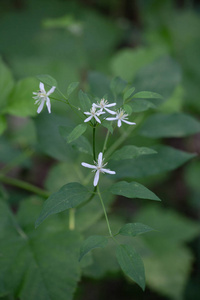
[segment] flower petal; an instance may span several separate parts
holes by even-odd
[[[112,121],[119,119],[116,117],[114,118],[105,118],[107,119],[105,120]]]
[[[37,110],[38,115],[42,110],[45,102],[44,100],[41,100],[41,102]]]
[[[81,165],[85,167],[93,169],[97,169],[98,168],[94,165],[89,164],[84,162],[82,162]]]
[[[94,116],[94,117],[98,123],[101,123],[100,119],[95,115]]]
[[[101,171],[97,170],[94,178],[93,185],[96,186],[97,186],[99,180],[99,176],[100,172]]]
[[[110,103],[112,104],[107,104],[106,107],[111,107],[116,105],[116,103]]]
[[[116,172],[114,171],[112,171],[108,169],[103,169],[102,167],[101,171],[105,173],[112,174],[116,174]]]
[[[115,111],[111,111],[111,110],[106,108],[106,107],[103,108],[109,113],[113,115],[117,113]]]
[[[46,105],[49,113],[51,113],[51,105],[49,97],[47,97],[46,100]]]
[[[122,119],[122,121],[130,125],[136,125],[136,123],[127,121]]]
[[[90,116],[83,121],[85,122],[89,122],[92,118],[94,116]]]
[[[56,87],[54,86],[47,92],[47,96],[48,96],[53,93]]]
[[[45,91],[44,86],[44,85],[41,81],[39,85],[41,91]]]
[[[98,156],[98,166],[100,167],[102,164],[103,158],[103,154],[101,151]]]
[[[119,118],[117,125],[119,127],[121,127],[121,123],[122,124],[120,119]]]

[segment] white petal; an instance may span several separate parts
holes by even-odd
[[[111,107],[116,105],[116,103],[110,103],[112,104],[107,104],[106,107]]]
[[[97,108],[101,108],[101,106],[95,103],[93,103],[92,106],[93,107]]]
[[[104,168],[100,169],[105,173],[112,174],[116,174],[116,172],[114,171],[112,171],[108,169],[102,169]]]
[[[47,96],[48,96],[53,93],[56,87],[54,86],[47,92]]]
[[[91,115],[91,112],[84,112],[84,114],[89,115]]]
[[[37,110],[38,115],[42,110],[44,105],[44,102],[46,101],[42,100]]]
[[[119,119],[116,117],[114,118],[105,118],[107,119],[105,120],[112,121]]]
[[[119,118],[117,125],[119,127],[121,127],[121,123],[122,124],[120,119]]]
[[[98,166],[101,166],[103,158],[103,154],[101,151],[98,156]]]
[[[96,186],[97,186],[99,180],[99,176],[100,172],[101,171],[97,170],[95,175],[93,185]]]
[[[47,97],[46,101],[46,105],[49,113],[51,113],[51,105],[49,97]]]
[[[34,96],[35,95],[39,94],[37,92],[33,92]]]
[[[109,109],[108,109],[105,107],[104,109],[109,113],[113,115],[117,113],[113,111],[112,111]]]
[[[88,118],[83,121],[86,122],[87,122],[91,120],[93,116],[92,116],[88,117]]]
[[[94,117],[98,123],[101,123],[100,119],[95,115]]]
[[[41,91],[45,91],[44,86],[44,85],[41,81],[39,85]]]
[[[82,161],[81,165],[88,168],[94,169],[98,168],[94,165],[91,165],[87,163],[83,162]]]
[[[122,121],[130,125],[136,125],[136,123],[127,121],[122,119]]]

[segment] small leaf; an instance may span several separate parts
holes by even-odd
[[[174,113],[172,114],[155,114],[149,117],[142,126],[139,131],[140,134],[144,136],[152,138],[171,137],[183,137],[200,132],[200,122],[191,116],[186,114],[180,113]]]
[[[70,143],[78,138],[85,132],[87,128],[87,124],[83,123],[84,124],[80,124],[74,128],[70,134],[69,134],[67,138],[67,142]]]
[[[132,111],[132,107],[129,105],[125,104],[124,107],[125,112],[129,115],[131,115]]]
[[[67,90],[67,94],[68,96],[73,93],[74,90],[78,87],[79,83],[80,82],[73,82],[68,86]]]
[[[36,76],[39,81],[42,82],[50,87],[54,86],[57,87],[57,82],[54,78],[49,75],[45,74],[40,75]]]
[[[153,200],[157,201],[161,201],[155,194],[144,186],[138,183],[133,181],[134,182],[129,183],[125,181],[120,181],[122,182],[115,183],[111,188],[111,192],[116,195],[120,195],[124,196],[128,198],[139,198]]]
[[[73,182],[63,186],[59,191],[54,193],[45,201],[41,212],[37,220],[36,219],[35,227],[37,227],[50,215],[55,214],[61,212],[70,208],[74,208],[75,207],[86,200],[89,196],[89,192],[88,191],[85,187],[78,183],[74,182]]]
[[[135,158],[141,155],[147,155],[154,154],[158,153],[154,150],[146,147],[138,147],[131,145],[127,145],[116,151],[115,151],[111,157],[111,159],[115,160],[130,159]]]
[[[80,252],[79,262],[88,252],[89,252],[93,249],[98,248],[102,248],[106,246],[108,242],[108,240],[105,236],[93,235],[95,236],[91,236],[85,240],[81,247]]]
[[[126,236],[132,236],[132,237],[148,232],[153,231],[154,229],[144,224],[140,223],[130,223],[126,224],[122,227],[120,229],[118,233],[118,234]]]
[[[92,107],[91,102],[87,94],[85,93],[81,90],[79,92],[79,96],[80,106],[83,112],[87,112],[90,111],[91,107]]]
[[[145,274],[143,262],[139,254],[129,245],[124,245],[122,244],[117,247],[116,251],[116,255],[118,262],[124,273],[139,285],[144,291],[145,287]]]
[[[140,99],[134,99],[134,101],[129,102],[130,107],[131,105],[132,111],[136,113],[145,111],[149,109],[156,109],[157,107],[156,105],[148,100]]]
[[[137,98],[148,99],[162,98],[161,99],[163,98],[160,94],[152,92],[146,91],[142,91],[140,92],[139,92],[135,94],[134,94],[133,98]]]
[[[133,95],[132,94],[134,93],[135,89],[135,87],[133,87],[129,89],[124,93],[123,99],[125,104],[126,100],[127,100],[131,98],[132,98]]]

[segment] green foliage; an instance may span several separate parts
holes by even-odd
[[[145,288],[145,275],[143,262],[141,258],[137,252],[129,245],[124,245],[122,244],[117,247],[116,252],[118,262],[124,273],[133,280],[144,290]]]
[[[90,111],[91,107],[91,103],[90,99],[86,93],[84,93],[81,89],[79,92],[79,100],[80,106],[83,112],[87,112]]]
[[[79,83],[80,82],[74,82],[70,83],[70,84],[67,89],[67,95],[70,96],[77,87],[78,87]]]
[[[144,224],[140,223],[128,223],[121,227],[118,233],[118,234],[126,236],[130,236],[135,237],[135,236],[143,234],[155,230],[150,227]]]
[[[50,87],[54,86],[57,87],[57,82],[52,76],[45,74],[41,74],[43,75],[37,75],[37,79],[41,82],[42,82]]]
[[[37,220],[36,221],[36,227],[37,227],[50,215],[55,214],[61,212],[70,208],[73,208],[77,206],[83,202],[86,201],[89,196],[89,192],[88,191],[85,187],[78,183],[73,182],[75,183],[69,183],[63,186],[58,192],[54,193],[48,198],[44,204],[43,208]]]
[[[13,77],[11,72],[1,59],[0,60],[0,106],[1,110],[6,106],[9,95],[14,85],[14,82]]]
[[[142,185],[136,182],[131,182],[129,183],[125,181],[121,181],[116,183],[111,187],[111,191],[113,194],[120,195],[130,198],[137,198],[148,199],[152,200],[161,201],[155,194],[148,189]]]
[[[108,238],[104,237],[106,236],[102,236],[94,235],[96,236],[91,236],[85,240],[81,247],[80,252],[79,262],[88,252],[89,252],[93,249],[98,248],[102,248],[106,246],[108,242]]]
[[[87,128],[87,124],[83,123],[85,124],[80,124],[76,126],[68,136],[67,138],[67,142],[70,143],[77,139],[85,132]],[[63,127],[60,128],[63,129]]]
[[[146,147],[137,147],[133,145],[128,145],[123,147],[119,150],[117,150],[112,154],[111,159],[116,160],[128,159],[132,159],[138,157],[142,155],[148,155],[158,153],[154,150]]]

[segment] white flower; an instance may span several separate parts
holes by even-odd
[[[96,186],[97,186],[99,179],[100,172],[101,173],[116,174],[116,172],[114,171],[112,171],[108,169],[104,169],[104,168],[107,164],[108,163],[103,164],[103,154],[101,151],[98,156],[98,162],[93,161],[95,165],[91,165],[87,163],[83,162],[82,161],[81,165],[88,168],[94,169],[93,172],[96,172],[94,179],[93,185]]]
[[[84,120],[84,122],[88,122],[89,121],[94,117],[97,122],[100,123],[101,123],[100,119],[97,117],[100,115],[105,113],[106,112],[96,111],[96,108],[92,106],[92,109],[91,107],[90,112],[84,112],[84,114],[89,115],[90,115],[89,117]]]
[[[39,106],[37,112],[38,113],[40,113],[42,110],[44,106],[45,102],[49,113],[51,113],[51,105],[50,100],[48,96],[53,93],[56,87],[54,85],[47,93],[44,88],[44,85],[41,81],[39,85],[40,90],[37,93],[35,92],[32,93],[37,96],[32,97],[36,100],[35,103],[35,104],[39,104]]]
[[[100,103],[97,102],[97,104],[93,103],[93,107],[98,108],[100,108],[100,111],[104,110],[103,109],[107,111],[109,113],[114,115],[115,114],[117,113],[113,111],[112,111],[106,107],[111,107],[116,105],[116,103],[113,103],[109,104],[109,102],[103,98],[103,99],[100,100]]]
[[[121,127],[122,123],[120,122],[124,122],[130,125],[134,125],[137,123],[126,121],[128,114],[125,114],[125,111],[121,109],[120,110],[116,112],[116,117],[112,118],[106,118],[106,120],[111,121],[118,120],[117,125],[119,127]]]

